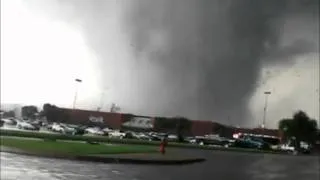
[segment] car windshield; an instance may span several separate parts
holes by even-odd
[[[231,179],[248,180],[311,180],[320,178],[320,91],[320,25],[319,14],[320,0],[1,0],[0,33],[1,48],[0,65],[1,76],[0,97],[0,140],[0,179],[15,179],[76,180],[81,179],[102,180],[200,180],[204,179],[225,180]]]

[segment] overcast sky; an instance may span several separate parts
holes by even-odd
[[[103,99],[103,110],[108,110],[112,102],[119,104],[123,112],[151,115],[168,116],[180,115],[197,120],[210,120],[228,124],[254,127],[261,124],[265,97],[263,91],[271,91],[267,112],[267,127],[275,127],[279,119],[291,116],[293,112],[300,109],[306,111],[310,117],[319,119],[319,13],[313,5],[296,6],[300,1],[276,1],[262,5],[245,0],[241,1],[194,1],[190,0],[160,1],[118,1],[32,0],[1,0],[1,103],[41,104],[48,102],[65,107],[72,107],[76,86],[75,77],[83,80],[78,87],[77,107],[85,109],[97,109]],[[248,9],[247,2],[253,7]]]

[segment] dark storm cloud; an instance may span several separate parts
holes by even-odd
[[[292,58],[283,58],[312,51],[313,45],[303,40],[299,41],[292,45],[281,47],[279,43],[282,28],[286,19],[292,16],[318,16],[317,8],[320,2],[314,0],[308,1],[282,0],[154,0],[137,0],[133,1],[116,1],[123,10],[123,25],[125,33],[128,37],[128,45],[133,49],[134,57],[129,62],[136,65],[131,74],[126,74],[120,79],[121,83],[134,82],[124,93],[134,93],[132,98],[128,105],[136,108],[139,113],[151,113],[166,116],[181,115],[196,119],[206,119],[231,124],[245,124],[248,117],[248,102],[257,85],[259,74],[263,64],[268,63],[287,63]],[[110,16],[109,5],[103,1],[60,1],[61,5],[60,9],[71,6],[75,14],[70,19],[82,25],[88,44],[100,57],[101,68],[107,67],[109,62],[104,61],[108,55],[104,48],[108,41],[108,37],[113,35],[104,33],[108,27],[106,19]],[[107,72],[102,71],[103,77],[108,77]]]
[[[170,43],[165,51],[152,53],[151,59],[156,59],[159,67],[166,69],[167,82],[160,85],[169,86],[179,86],[178,83],[188,77],[189,72],[195,70],[187,61],[194,61],[197,66],[197,73],[192,75],[197,76],[196,82],[188,82],[191,84],[196,83],[198,87],[192,96],[181,100],[173,109],[186,110],[190,112],[186,114],[195,114],[202,119],[209,118],[219,121],[236,124],[243,124],[247,116],[247,103],[252,93],[256,88],[263,57],[270,56],[264,59],[271,61],[275,59],[288,61],[292,58],[286,58],[302,53],[309,52],[311,48],[309,43],[301,40],[289,47],[280,48],[278,44],[281,29],[288,13],[307,13],[315,7],[316,1],[309,1],[306,5],[301,1],[263,0],[219,1],[162,1],[162,3],[150,1],[139,1],[135,6],[128,21],[137,52],[144,51],[149,45],[149,33],[158,29],[169,34]],[[196,103],[197,108],[193,109],[189,103]],[[184,89],[177,87],[177,91],[183,93]],[[270,52],[266,45],[272,47]]]

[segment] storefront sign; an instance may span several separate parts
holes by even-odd
[[[102,116],[97,117],[93,116],[89,116],[89,121],[96,123],[104,123],[104,120]]]
[[[146,129],[153,128],[152,118],[151,120],[151,118],[141,117],[134,117],[132,118],[131,119],[131,120],[122,124],[124,126],[129,127],[142,128]]]

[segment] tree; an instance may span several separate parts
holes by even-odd
[[[181,142],[185,141],[184,140],[184,135],[185,135],[190,131],[191,127],[191,121],[184,117],[178,117],[180,116],[173,118],[173,120],[176,124],[176,132],[178,137],[178,141]]]
[[[154,127],[156,131],[167,132],[171,131],[175,129],[175,122],[173,122],[170,118],[160,117],[155,117]]]
[[[316,139],[317,131],[317,124],[316,120],[310,119],[305,112],[301,111],[297,111],[299,112],[294,113],[293,117],[288,119],[289,118],[280,120],[279,124],[279,128],[283,133],[285,139],[289,139],[290,138],[295,137],[298,143],[296,144],[299,146],[301,141],[304,141],[310,143],[314,143]]]
[[[22,117],[30,119],[35,119],[36,115],[38,112],[38,108],[36,106],[32,106],[33,105],[29,106],[24,106],[23,105],[22,110],[21,114],[22,112]]]
[[[43,109],[40,113],[40,116],[45,117],[46,117],[49,122],[66,122],[70,119],[69,114],[62,109],[54,105],[52,105],[48,103],[47,103],[43,105]]]
[[[183,141],[183,136],[189,133],[190,133],[191,127],[191,121],[186,118],[177,116],[177,117],[170,118],[160,117],[155,117],[155,120],[154,127],[156,131],[164,132],[169,133],[176,133],[179,141]]]
[[[112,103],[110,110],[110,112],[115,113],[120,111],[122,109],[114,103]]]

